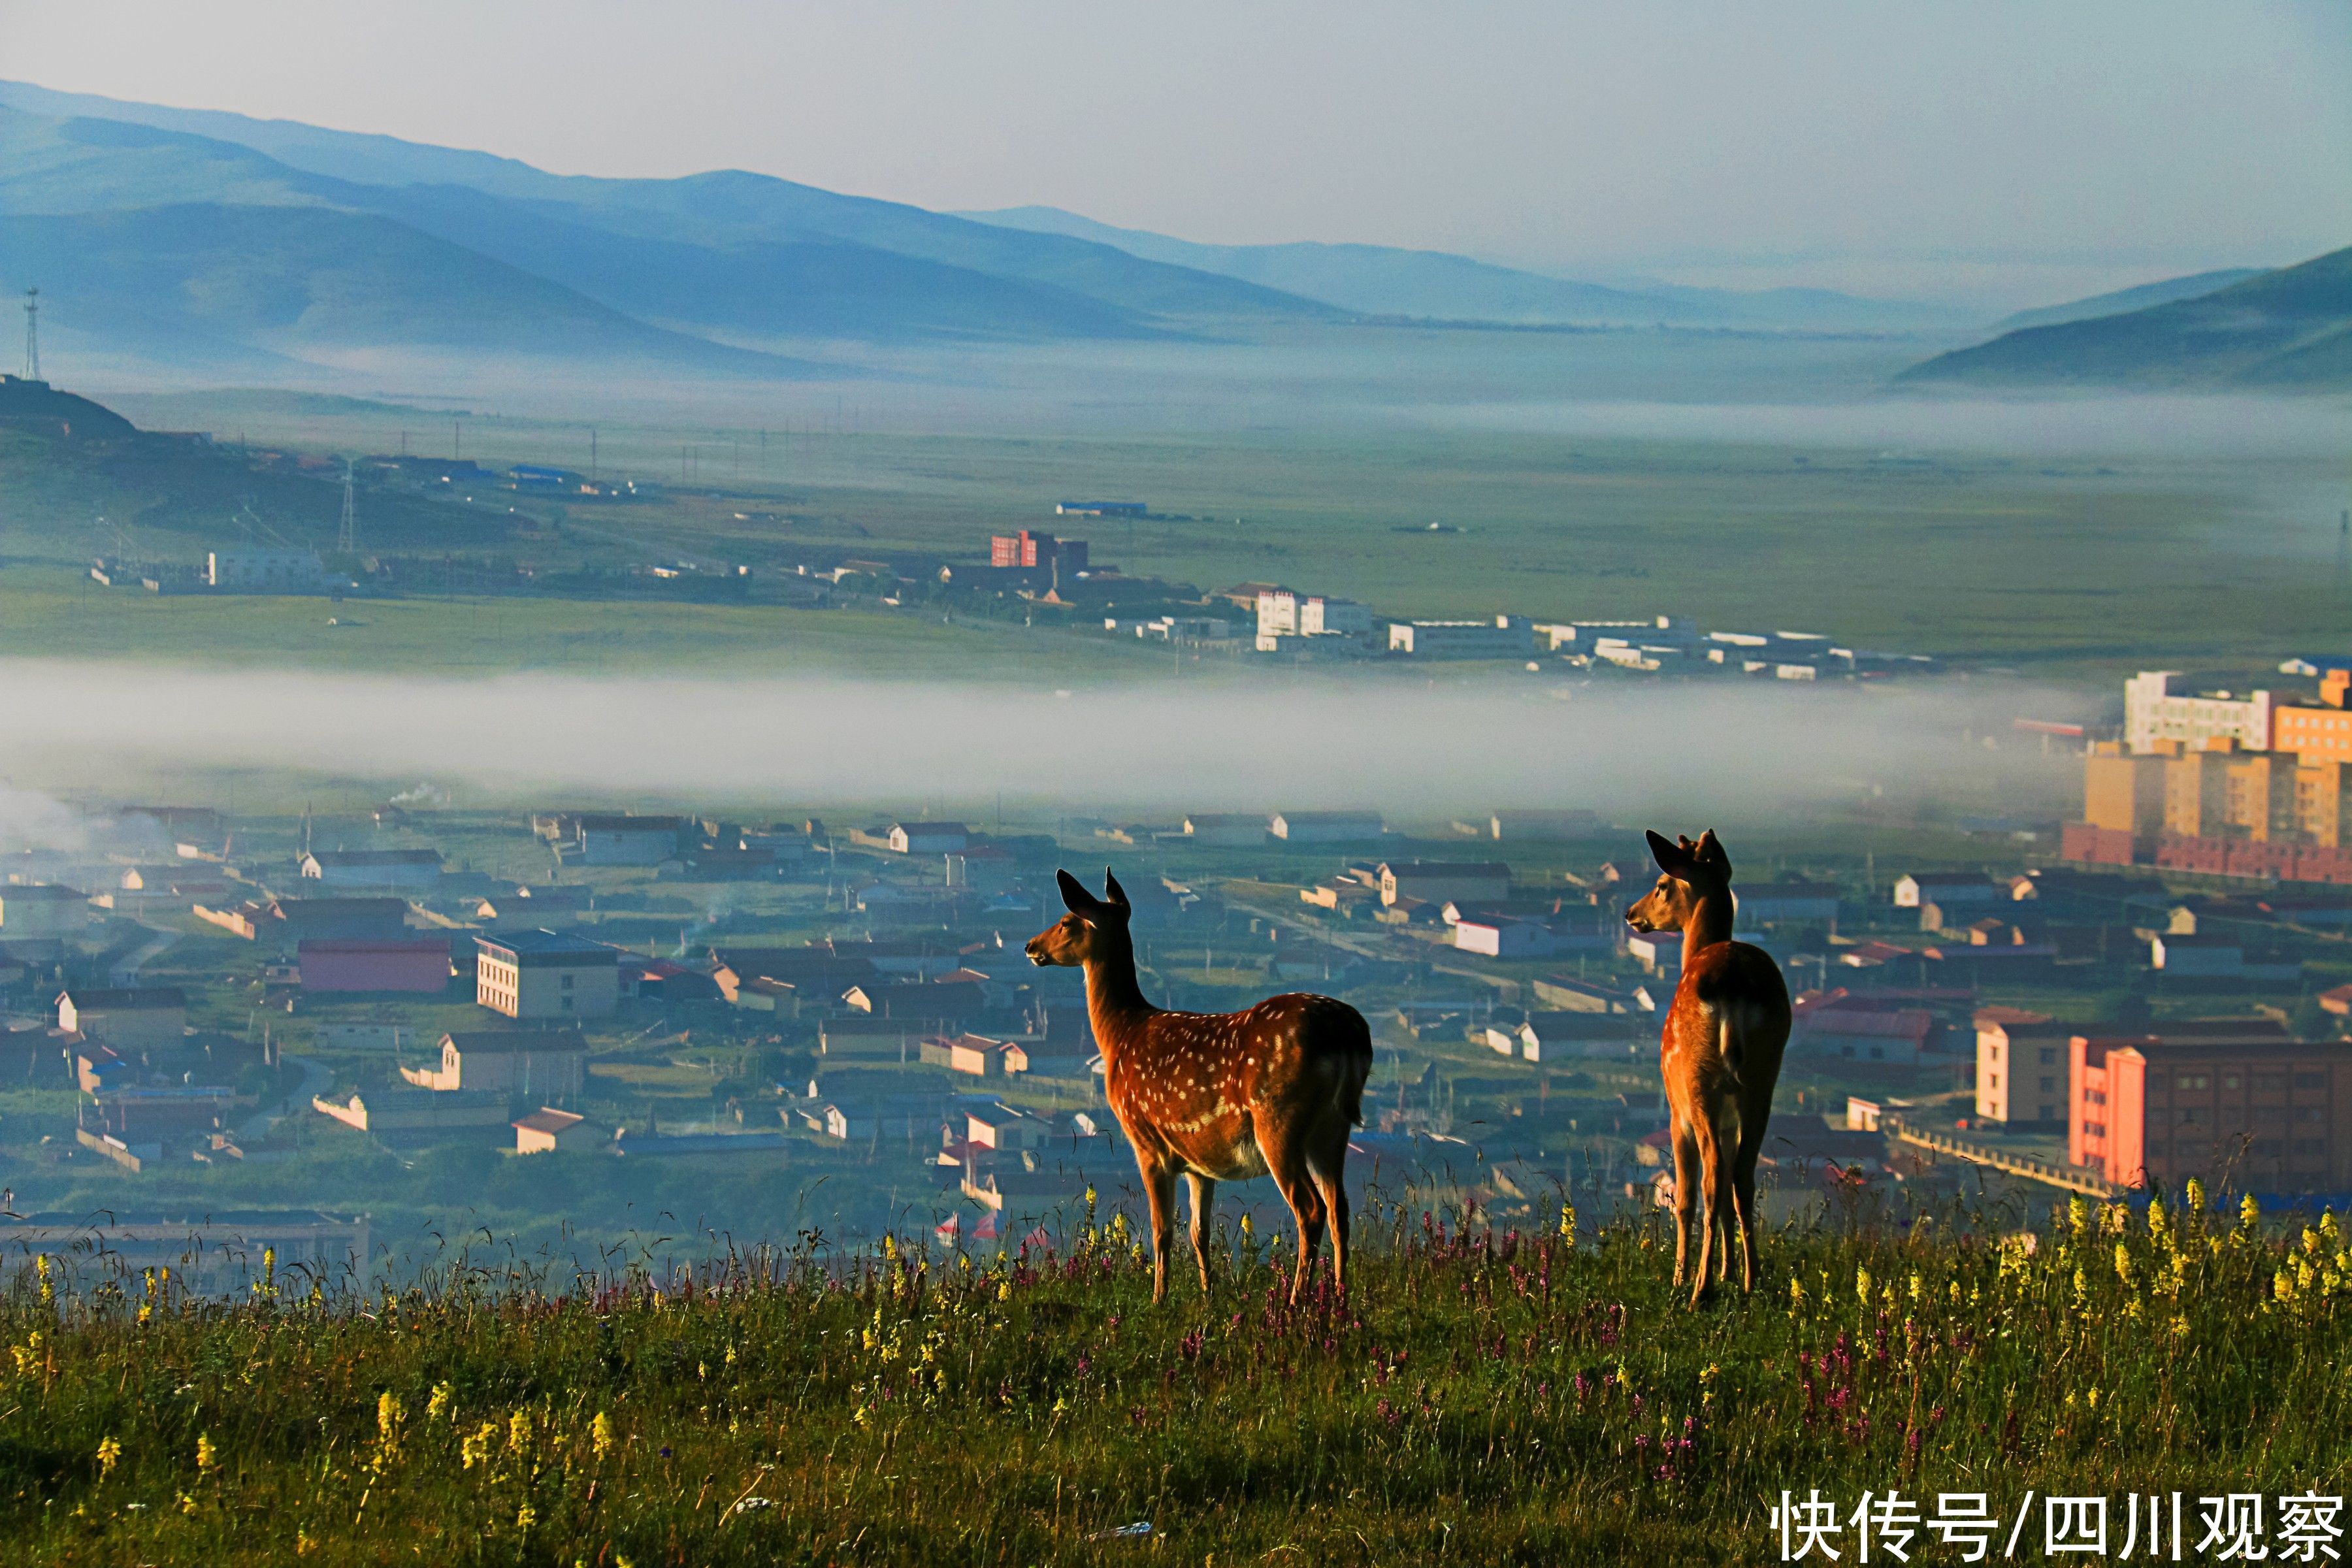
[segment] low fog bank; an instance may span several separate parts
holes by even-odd
[[[2051,784],[2063,772],[2008,738],[2011,717],[2071,713],[2083,699],[2023,686],[1939,681],[1875,689],[1745,683],[1565,688],[1550,676],[1433,686],[1370,681],[1158,685],[1055,692],[950,683],[776,679],[600,679],[530,674],[472,680],[153,668],[128,664],[0,660],[0,751],[16,785],[106,792],[129,773],[275,768],[609,800],[943,802],[959,810],[994,798],[1079,810],[1275,809],[1363,805],[1402,816],[1516,806],[1589,807],[1608,816],[1748,824],[1835,803],[2001,799],[2006,810],[2058,809]]]

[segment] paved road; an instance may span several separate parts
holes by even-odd
[[[240,1142],[257,1142],[267,1137],[276,1123],[285,1116],[309,1107],[313,1098],[321,1093],[332,1082],[333,1073],[314,1059],[289,1057],[284,1059],[301,1069],[302,1076],[298,1088],[281,1102],[260,1110],[238,1130]]]

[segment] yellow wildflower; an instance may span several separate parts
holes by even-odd
[[[529,1447],[532,1436],[532,1421],[529,1410],[519,1409],[512,1414],[509,1424],[508,1445],[511,1451],[520,1453]]]
[[[429,1394],[426,1414],[427,1420],[437,1419],[446,1413],[454,1395],[454,1386],[446,1380],[436,1384]]]
[[[207,1473],[215,1468],[217,1462],[216,1447],[207,1434],[198,1436],[195,1455],[196,1467],[200,1474]]]
[[[2260,1205],[2253,1194],[2250,1193],[2244,1195],[2241,1203],[2240,1216],[2242,1229],[2252,1230],[2259,1225],[2261,1214]]]
[[[616,1441],[614,1425],[608,1414],[600,1411],[593,1420],[591,1430],[593,1449],[595,1457],[600,1460],[605,1458]]]
[[[101,1481],[109,1477],[119,1462],[122,1447],[115,1437],[109,1436],[101,1440],[97,1448],[96,1457]]]

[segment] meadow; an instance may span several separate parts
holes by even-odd
[[[1528,1563],[1780,1560],[1775,1506],[1818,1496],[1844,1521],[1865,1492],[1952,1518],[1941,1493],[1985,1493],[1993,1554],[2043,1555],[2044,1497],[2107,1498],[2115,1552],[2130,1495],[2184,1493],[2183,1561],[2211,1561],[2240,1534],[2276,1556],[2299,1526],[2282,1499],[2346,1488],[2352,1260],[2337,1221],[2207,1207],[2196,1188],[2144,1207],[1964,1205],[1901,1219],[1849,1203],[1821,1225],[1768,1235],[1759,1294],[1686,1312],[1667,1288],[1671,1239],[1654,1213],[1582,1233],[1571,1210],[1526,1234],[1373,1205],[1347,1294],[1318,1270],[1293,1307],[1283,1237],[1221,1230],[1210,1298],[1188,1279],[1154,1308],[1145,1252],[1126,1214],[1092,1212],[1066,1236],[950,1252],[889,1242],[845,1257],[812,1235],[782,1251],[724,1257],[690,1274],[549,1280],[497,1256],[453,1258],[399,1290],[267,1268],[238,1300],[199,1300],[171,1279],[64,1256],[17,1269],[0,1309],[0,1530],[15,1563]],[[1960,1560],[1916,1519],[1909,1561]],[[2231,1495],[2263,1497],[2251,1534]],[[2206,1536],[2202,1499],[2235,1524]],[[1851,1523],[1828,1540],[1856,1562]]]

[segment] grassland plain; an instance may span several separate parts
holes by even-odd
[[[1686,616],[1706,625],[1817,628],[1861,645],[1917,650],[2105,683],[2149,658],[2252,672],[2275,663],[2278,649],[2341,640],[2343,593],[2332,502],[2352,479],[2340,460],[2147,456],[2055,461],[1961,455],[1894,461],[1863,447],[1538,435],[1441,427],[1084,436],[776,435],[645,426],[608,430],[606,469],[660,466],[682,444],[704,455],[694,483],[651,505],[569,510],[562,547],[515,542],[499,505],[453,512],[471,522],[436,531],[441,547],[513,557],[574,552],[604,563],[678,554],[765,564],[900,551],[971,559],[988,532],[1055,524],[1052,500],[1071,495],[1140,496],[1165,515],[1139,521],[1085,520],[1097,559],[1207,588],[1268,578],[1358,597],[1393,616]],[[485,609],[459,599],[336,636],[305,605],[130,604],[58,574],[103,545],[88,515],[131,519],[135,547],[193,560],[219,530],[134,493],[84,493],[26,463],[0,452],[0,542],[16,559],[0,582],[0,647],[470,670],[555,659],[623,668],[845,661],[880,668],[989,666],[1008,650],[998,631],[948,626],[919,606],[847,620],[726,605],[596,601],[510,612],[519,629],[506,645],[480,629]],[[467,449],[488,462],[581,461],[579,425],[476,418]],[[329,451],[391,445],[382,419],[308,417],[285,432]],[[320,483],[312,515],[289,526],[331,540],[332,488]],[[1124,663],[1101,638],[1082,638],[1066,668]]]
[[[17,1268],[0,1310],[0,1523],[15,1563],[1072,1563],[1769,1562],[1780,1557],[1772,1506],[1818,1491],[1843,1517],[1864,1496],[1989,1493],[1996,1551],[2015,1520],[2026,1559],[2043,1557],[2042,1497],[2108,1497],[2117,1531],[2127,1495],[2185,1492],[2184,1561],[2215,1561],[2232,1532],[2204,1539],[2200,1499],[2262,1495],[2252,1546],[2279,1555],[2288,1496],[2339,1496],[2352,1477],[2352,1394],[2344,1376],[2352,1267],[2338,1224],[2204,1209],[2193,1188],[2186,1204],[2021,1213],[1959,1209],[1896,1226],[1865,1214],[1770,1237],[1759,1295],[1691,1314],[1673,1305],[1663,1223],[1654,1215],[1579,1237],[1572,1214],[1530,1236],[1395,1210],[1373,1215],[1349,1295],[1318,1272],[1293,1308],[1281,1237],[1223,1234],[1216,1289],[1150,1304],[1146,1255],[1123,1211],[1044,1247],[942,1256],[894,1245],[820,1263],[817,1247],[719,1260],[691,1276],[554,1282],[459,1261],[405,1290],[362,1289],[268,1268],[236,1302],[193,1299],[172,1281],[67,1256]],[[1959,1560],[1923,1531],[1911,1561]]]

